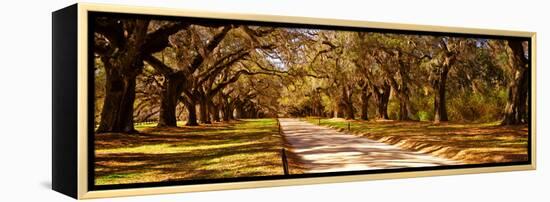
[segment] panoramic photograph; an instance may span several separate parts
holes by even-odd
[[[530,93],[531,73],[528,38],[484,36],[336,27],[261,23],[183,18],[156,18],[106,15],[99,14],[92,18],[90,29],[93,76],[93,137],[93,185],[124,185],[141,183],[180,182],[272,176],[290,177],[310,174],[414,168],[436,169],[464,165],[492,165],[529,162]]]

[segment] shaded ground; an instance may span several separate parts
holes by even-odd
[[[427,122],[367,121],[350,121],[351,135],[334,134],[335,130],[348,130],[348,121],[340,119],[321,119],[321,125],[326,127],[319,127],[317,118],[308,118],[306,123],[292,119],[287,121],[299,123],[295,126],[283,120],[281,124],[287,135],[284,139],[279,135],[276,119],[259,119],[238,121],[195,127],[186,127],[181,125],[177,128],[155,128],[153,124],[143,124],[135,126],[141,133],[137,135],[111,134],[95,135],[96,158],[95,169],[97,185],[201,179],[228,178],[247,176],[283,175],[280,152],[282,147],[295,147],[294,153],[288,152],[291,175],[306,172],[324,172],[344,170],[356,170],[421,166],[432,166],[456,163],[435,156],[467,163],[511,162],[527,160],[527,126],[498,126],[494,123],[484,124],[457,124],[453,123],[437,125]],[[428,153],[434,156],[423,155],[419,153]],[[328,132],[327,127],[336,128]],[[299,148],[295,145],[308,145]]]
[[[513,126],[500,126],[496,123],[471,124],[445,123],[439,125],[435,125],[430,122],[419,122],[411,121],[407,122],[395,121],[349,121],[341,119],[322,119],[320,125],[334,128],[345,131],[348,131],[348,121],[350,125],[351,132],[357,135],[382,142],[398,146],[411,151],[419,151],[437,156],[460,161],[471,164],[503,162],[515,162],[528,160],[528,130],[527,125]],[[306,118],[307,121],[314,124],[319,124],[319,118]]]
[[[221,124],[213,124],[208,126],[168,128],[155,128],[150,125],[139,125],[138,129],[142,133],[138,135],[108,134],[100,134],[95,137],[96,157],[96,185],[167,181],[176,180],[205,179],[250,176],[283,175],[280,153],[283,144],[282,139],[279,135],[276,120],[272,119],[255,119]]]
[[[308,173],[347,171],[398,168],[411,167],[423,167],[458,164],[459,162],[449,160],[415,152],[404,150],[394,146],[378,142],[368,139],[341,132],[327,127],[315,125],[298,119],[286,118],[279,119],[284,136],[294,154],[302,158]]]

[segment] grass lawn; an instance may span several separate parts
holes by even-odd
[[[186,180],[242,177],[243,176],[256,176],[279,175],[283,174],[280,151],[284,144],[283,138],[279,137],[276,119],[252,119],[223,123],[218,123],[205,126],[189,127],[183,126],[181,122],[179,128],[155,128],[155,124],[136,125],[136,129],[140,131],[140,135],[110,134],[100,134],[95,136],[96,157],[95,162],[95,169],[96,185],[135,183]]]
[[[526,161],[528,158],[527,150],[528,144],[528,129],[527,125],[514,126],[499,126],[497,122],[480,124],[444,123],[435,125],[430,122],[406,121],[408,122],[394,121],[363,121],[355,120],[349,121],[341,119],[321,119],[321,125],[332,127],[344,131],[348,131],[348,122],[350,122],[350,129],[352,133],[382,142],[399,146],[402,148],[413,151],[419,151],[450,159],[457,160],[470,164],[485,163]],[[305,120],[315,124],[319,124],[319,118],[310,117]]]

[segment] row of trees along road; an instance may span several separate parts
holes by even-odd
[[[489,121],[500,120],[502,124],[522,124],[527,122],[530,73],[526,41],[421,35],[321,30],[317,29],[279,28],[232,24],[192,23],[184,21],[166,21],[139,19],[117,19],[101,17],[95,20],[94,33],[96,112],[97,132],[135,132],[134,123],[152,120],[158,122],[158,127],[175,127],[178,120],[186,120],[186,125],[190,126],[234,119],[283,116],[315,116],[369,119],[426,120],[437,122],[452,120],[461,121]]]

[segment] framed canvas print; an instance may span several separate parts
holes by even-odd
[[[529,32],[430,26],[298,17],[205,12],[171,9],[91,4],[76,4],[53,13],[53,189],[77,199],[321,183],[535,169],[535,32]]]

